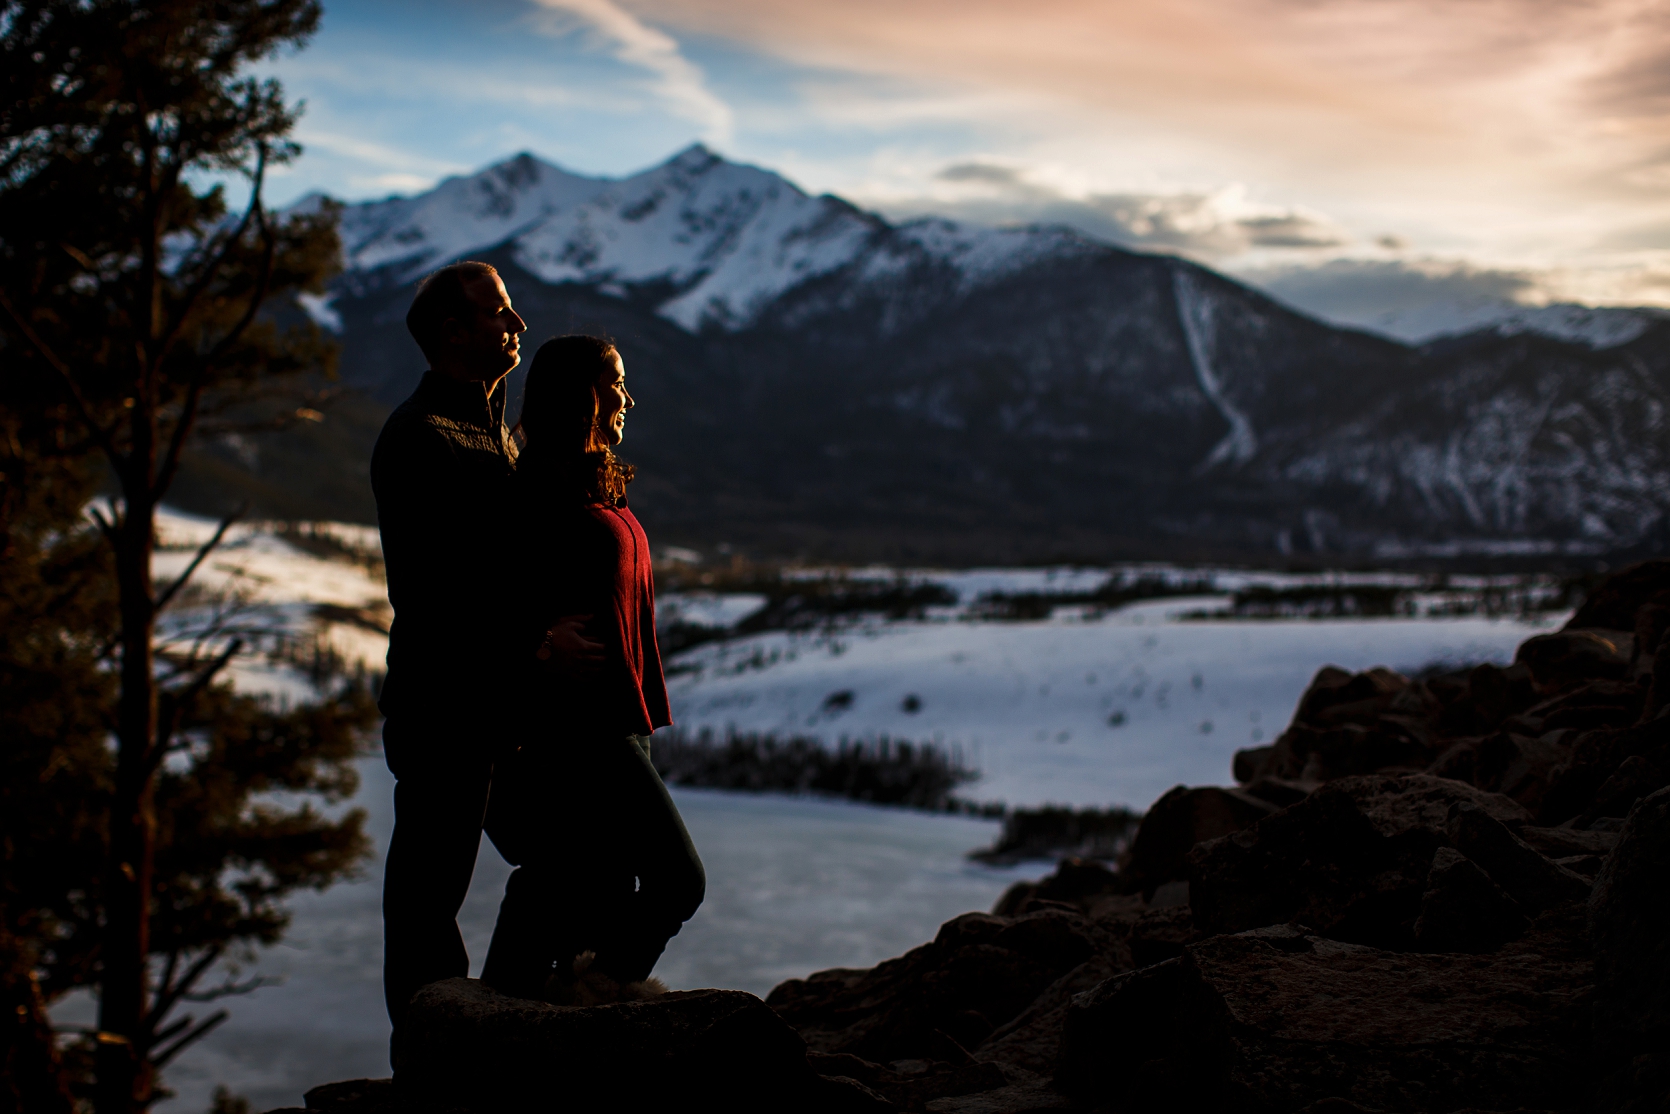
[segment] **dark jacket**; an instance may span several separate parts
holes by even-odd
[[[510,502],[517,451],[503,423],[506,389],[503,380],[489,399],[480,383],[462,382],[428,371],[413,394],[388,418],[373,451],[371,473],[394,619],[390,634],[387,678],[379,704],[385,715],[440,712],[480,706],[498,699],[511,655],[502,578],[514,559],[509,546]]]
[[[647,536],[623,500],[617,507],[586,501],[560,468],[530,452],[514,483],[518,495],[515,518],[520,535],[516,609],[524,628],[514,640],[519,645],[540,641],[549,626],[564,615],[589,614],[585,634],[603,643],[605,660],[598,674],[570,679],[536,659],[522,662],[535,730],[540,723],[583,724],[618,734],[647,734],[672,722],[655,632],[653,572]]]

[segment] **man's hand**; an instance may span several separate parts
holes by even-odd
[[[584,625],[594,616],[588,615],[563,616],[548,630],[545,640],[536,652],[536,657],[543,661],[547,661],[563,672],[585,673],[594,670],[603,663],[605,646],[600,642],[587,637],[583,632]]]

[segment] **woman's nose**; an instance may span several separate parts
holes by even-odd
[[[630,393],[623,392],[625,398],[624,409],[630,409],[635,407],[635,402]]]

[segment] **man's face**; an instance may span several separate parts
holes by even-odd
[[[446,334],[453,361],[470,379],[484,381],[490,385],[496,383],[520,362],[519,335],[527,330],[527,325],[512,308],[511,299],[498,275],[483,275],[465,285],[466,295],[474,311],[468,318],[449,320]]]

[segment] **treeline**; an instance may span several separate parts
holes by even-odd
[[[1003,806],[981,806],[954,798],[954,789],[978,779],[978,772],[966,766],[955,749],[885,737],[857,741],[842,739],[831,747],[814,738],[796,736],[785,739],[769,734],[729,732],[721,738],[706,730],[695,737],[676,732],[654,738],[651,759],[667,783],[683,786],[764,792],[809,793],[871,803],[932,810],[990,814]]]

